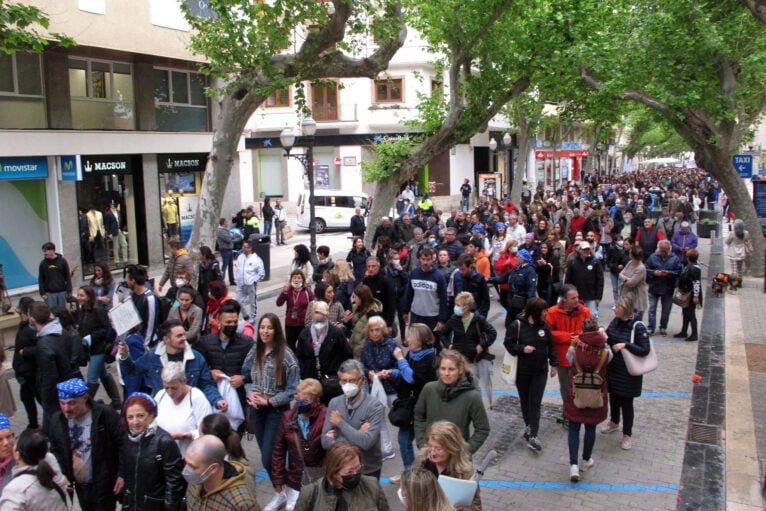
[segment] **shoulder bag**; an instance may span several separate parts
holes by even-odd
[[[645,357],[641,357],[634,354],[627,349],[621,350],[628,373],[633,376],[638,376],[646,374],[658,368],[658,360],[652,339],[650,338],[650,351]],[[635,333],[636,325],[641,322],[636,321],[633,326],[630,343],[635,344]]]
[[[596,367],[592,372],[584,372],[575,356],[575,363],[576,373],[573,378],[573,384],[574,404],[577,408],[584,409],[597,409],[604,406],[603,391],[604,380],[599,373],[608,357],[608,353],[606,349],[602,347],[599,362]]]
[[[506,350],[504,354],[502,366],[502,372],[501,376],[505,383],[510,385],[515,383],[518,366],[518,358]],[[520,320],[517,320],[517,342],[520,335]]]
[[[686,291],[688,292],[683,291],[678,287],[676,287],[673,294],[673,303],[683,308],[687,307],[691,304],[692,296],[692,291]]]

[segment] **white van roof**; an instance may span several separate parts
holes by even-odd
[[[314,193],[318,196],[351,196],[369,198],[368,194],[361,192],[350,192],[345,190],[329,189],[315,189]],[[309,190],[304,188],[303,195],[308,196],[309,194]]]

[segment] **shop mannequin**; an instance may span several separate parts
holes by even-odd
[[[86,214],[88,225],[90,240],[91,253],[95,257],[93,258],[98,259],[96,251],[103,249],[103,241],[105,238],[105,231],[103,218],[103,214],[92,206]]]
[[[169,241],[179,236],[178,221],[179,215],[177,202],[174,198],[170,197],[165,200],[162,206],[162,217],[166,227],[166,233]]]
[[[105,208],[104,219],[105,230],[108,236],[112,241],[113,258],[115,264],[128,263],[128,245],[127,238],[124,232],[125,220],[124,216],[121,211],[119,204],[112,204],[111,208],[108,206]]]

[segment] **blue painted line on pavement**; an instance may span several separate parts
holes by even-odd
[[[691,393],[687,392],[642,392],[641,397],[662,398],[687,398],[691,396]],[[493,390],[493,395],[502,396],[518,396],[518,390]],[[560,396],[560,391],[545,391],[543,396]],[[482,394],[486,394],[487,390],[482,390]]]
[[[525,489],[560,490],[610,491],[664,492],[677,491],[677,485],[673,484],[623,484],[595,483],[581,482],[577,483],[555,482],[517,481],[489,480],[481,480],[479,486],[489,488]]]
[[[656,343],[686,343],[685,339],[658,339],[652,338],[653,342]],[[497,338],[494,343],[503,343],[505,339],[501,338]]]

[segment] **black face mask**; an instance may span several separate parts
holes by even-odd
[[[361,476],[361,472],[353,474],[347,475],[342,476],[342,483],[343,489],[348,490],[354,490],[360,484],[362,475]]]
[[[237,330],[237,325],[229,325],[222,327],[222,331],[224,335],[230,339],[234,338],[236,334]]]

